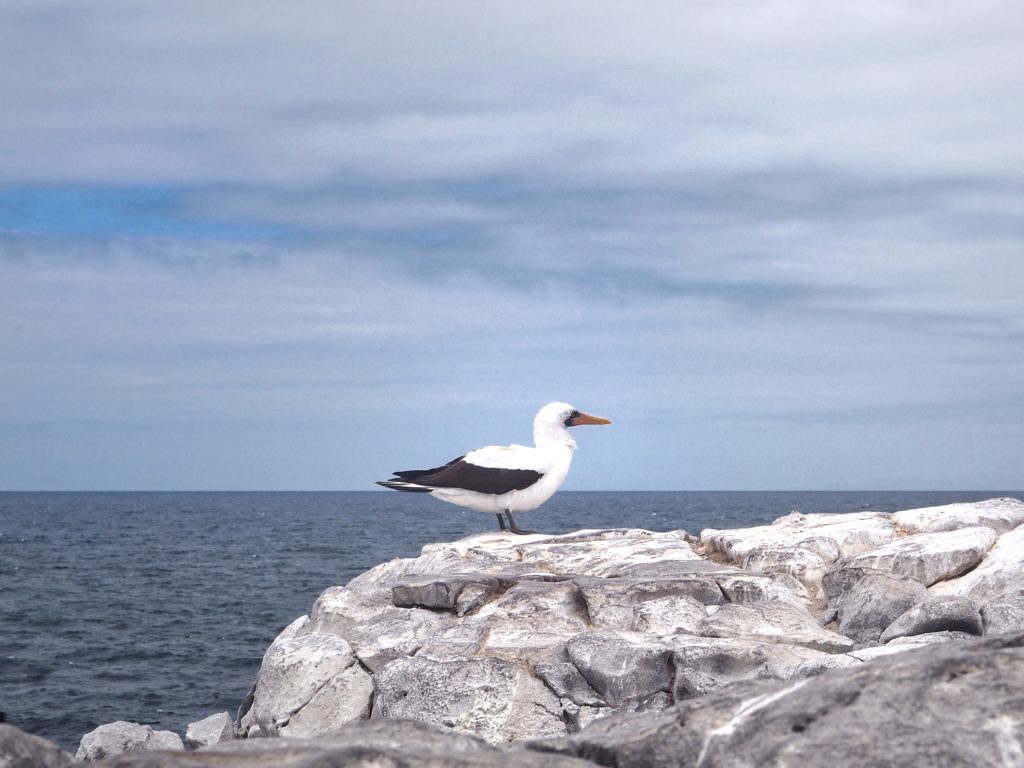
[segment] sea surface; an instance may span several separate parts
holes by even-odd
[[[495,517],[463,510],[424,496],[384,492],[0,493],[0,710],[18,728],[54,741],[73,753],[82,735],[102,723],[127,719],[184,734],[186,724],[222,710],[234,714],[255,679],[263,652],[283,627],[308,611],[319,593],[391,558],[416,555],[425,543],[452,540],[497,527]],[[811,512],[888,511],[1002,496],[1022,497],[1021,492],[561,492],[538,511],[516,517],[518,524],[549,533],[565,533],[585,527],[639,527],[662,530],[740,527],[767,523],[791,511]]]

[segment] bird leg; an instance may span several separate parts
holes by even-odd
[[[508,530],[513,533],[523,535],[532,534],[537,532],[530,530],[520,529],[515,522],[510,511],[506,510],[505,514],[508,520],[509,526]],[[500,513],[499,516],[498,514],[500,521]]]
[[[496,513],[496,515],[500,529],[503,532],[507,530],[506,525],[501,513]]]

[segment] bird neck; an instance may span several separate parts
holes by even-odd
[[[570,452],[576,449],[576,443],[566,428],[561,426],[537,425],[534,431],[534,437],[535,443],[538,448],[556,448],[560,447],[567,448]]]

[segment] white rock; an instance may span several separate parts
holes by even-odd
[[[900,575],[917,581],[929,586],[939,581],[956,577],[975,567],[995,543],[997,536],[991,528],[978,526],[954,530],[912,535],[890,541],[868,552],[843,558],[834,567],[838,569],[850,567],[871,568]]]
[[[287,725],[294,714],[307,705],[317,692],[335,677],[357,663],[350,644],[338,636],[318,634],[295,637],[277,638],[265,654],[258,677],[252,706],[240,724],[243,731],[253,724],[259,725],[262,731],[272,734],[278,733],[283,726]],[[360,712],[363,708],[357,704],[355,709]]]
[[[345,724],[369,718],[374,686],[372,676],[355,663],[333,676],[313,694],[309,701],[293,714],[279,732],[283,736],[305,738],[326,734]]]
[[[184,750],[184,744],[178,735],[169,731],[155,731],[151,726],[123,721],[118,721],[100,726],[83,736],[76,754],[76,759],[84,761],[95,761],[129,752],[144,752],[166,750]]]
[[[836,653],[847,651],[854,647],[854,642],[848,638],[823,628],[809,613],[787,602],[776,601],[745,604],[727,603],[699,625],[699,634],[709,637],[723,637],[798,645],[821,651]]]
[[[935,595],[954,595],[971,598],[976,604],[984,604],[997,596],[1011,592],[1024,590],[1024,524],[999,537],[982,562],[975,569],[960,577],[936,584],[929,589]]]
[[[770,525],[733,530],[706,529],[700,534],[701,549],[713,555],[723,557],[730,562],[740,564],[756,550],[801,547],[805,544],[825,560],[832,548],[820,540],[827,539],[832,540],[841,558],[873,549],[896,536],[896,529],[890,515],[877,512],[865,512],[842,514],[804,514],[795,512],[777,520]]]
[[[901,511],[893,513],[892,518],[895,524],[902,530],[910,534],[954,530],[967,527],[984,526],[992,528],[999,534],[1004,533],[1024,523],[1024,501],[1012,498],[996,498],[972,503],[960,503]]]
[[[199,721],[188,724],[185,739],[185,745],[192,749],[196,749],[224,741],[234,739],[235,733],[232,719],[228,712],[221,712],[207,717]]]

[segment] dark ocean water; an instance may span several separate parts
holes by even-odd
[[[422,496],[380,492],[333,493],[0,493],[0,707],[12,724],[75,751],[81,735],[101,724],[124,718],[183,733],[187,723],[219,711],[235,712],[254,679],[264,650],[283,627],[308,610],[320,592],[390,558],[416,555],[425,543],[454,539],[496,527],[494,517],[466,511]],[[706,527],[736,527],[767,523],[793,510],[808,512],[889,511],[1022,493],[1021,492],[562,492],[536,512],[517,517],[517,522],[552,534],[587,527],[642,527],[654,530],[684,529],[696,533]]]

